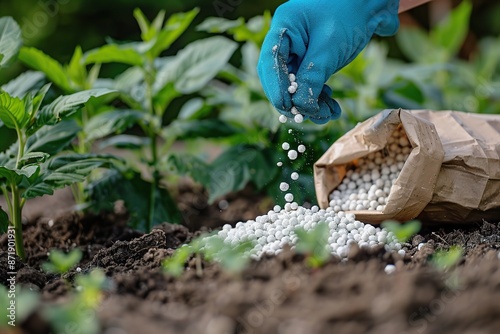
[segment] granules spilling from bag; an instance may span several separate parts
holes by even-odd
[[[412,147],[411,151],[397,179],[391,188],[383,211],[364,210],[352,211],[360,221],[375,223],[390,219],[405,221],[416,218],[426,222],[468,223],[500,217],[500,115],[491,115],[471,114],[454,111],[404,110],[399,109],[384,111],[360,124],[336,141],[314,165],[315,189],[320,208],[327,208],[329,204],[329,196],[341,183],[347,172],[356,167],[359,159],[372,153],[384,150],[391,135],[398,127],[403,127]]]

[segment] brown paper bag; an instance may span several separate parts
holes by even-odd
[[[417,218],[425,222],[469,223],[486,219],[500,219],[500,115],[489,115],[471,114],[453,111],[401,110],[386,110],[358,125],[335,142],[314,165],[315,190],[320,208],[326,208],[329,204],[329,195],[341,182],[347,171],[360,158],[384,148],[392,132],[401,125],[404,129],[412,146],[412,151],[392,188],[384,211],[352,211],[360,221],[376,223],[389,219],[404,221]]]

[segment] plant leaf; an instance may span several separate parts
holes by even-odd
[[[0,68],[6,66],[15,56],[18,52],[22,45],[22,35],[21,30],[19,26],[15,20],[11,17],[1,17],[0,20]]]
[[[155,42],[151,48],[148,52],[149,57],[153,59],[159,56],[161,52],[169,48],[173,42],[175,42],[180,35],[185,31],[199,12],[199,8],[195,8],[190,11],[183,13],[177,13],[170,16],[166,23],[164,27],[157,35],[155,39]]]
[[[179,120],[175,121],[166,129],[166,133],[173,136],[178,139],[182,140],[200,138],[222,138],[240,134],[245,132],[241,129],[233,126],[228,123],[218,119],[208,119],[204,120],[193,120],[185,121]]]
[[[29,120],[29,114],[25,111],[25,107],[23,101],[16,97],[11,97],[8,93],[0,92],[0,121],[1,119],[6,127],[13,129],[20,129],[24,128],[27,124]]]
[[[208,188],[209,196],[209,203],[213,203],[217,198],[228,193],[241,190],[251,181],[260,189],[270,182],[274,176],[275,167],[266,158],[262,150],[256,147],[247,145],[238,145],[230,148],[220,155],[209,167],[210,179],[209,183],[204,185]]]
[[[203,161],[195,156],[186,154],[173,154],[168,157],[167,161],[167,165],[170,167],[170,171],[178,174],[179,175],[188,175],[195,181],[207,187],[210,182],[210,173],[208,165]]]
[[[141,178],[140,174],[134,172],[129,175],[126,175],[115,169],[111,169],[100,179],[90,184],[88,189],[90,197],[92,200],[94,210],[109,209],[116,200],[123,200],[130,215],[129,223],[134,228],[145,231],[147,217],[149,216],[149,205],[151,188],[151,184]],[[175,203],[166,189],[158,187],[155,191],[155,202],[153,222],[153,226],[164,222],[177,223],[181,222],[181,216]]]
[[[111,63],[113,62],[126,64],[136,66],[142,66],[144,62],[144,58],[139,52],[134,49],[130,47],[125,46],[121,46],[114,44],[109,44],[93,50],[87,52],[84,57],[84,62],[86,65],[96,63]]]
[[[462,1],[459,6],[452,10],[446,18],[432,29],[430,33],[430,39],[434,45],[445,49],[450,57],[457,54],[467,35],[469,28],[469,21],[472,10],[472,5],[470,1]]]
[[[60,250],[56,249],[52,249],[48,257],[50,262],[46,262],[42,264],[42,268],[47,272],[50,273],[65,274],[80,262],[83,254],[79,249],[73,249],[67,254]]]
[[[96,139],[105,137],[111,134],[117,134],[122,132],[134,125],[144,117],[144,113],[136,110],[120,109],[116,109],[101,113],[91,118],[89,122],[84,127],[84,133],[86,133],[86,141],[92,141]]]
[[[41,128],[34,134],[28,138],[26,145],[26,153],[35,152],[44,152],[50,155],[54,155],[66,148],[77,135],[81,129],[74,120],[67,120],[52,126],[44,126]]]
[[[104,167],[109,167],[118,161],[116,157],[109,155],[97,155],[89,154],[85,155],[77,154],[71,154],[69,155],[54,157],[43,164],[39,176],[32,184],[28,186],[22,196],[27,199],[33,198],[47,194],[51,195],[55,189],[61,188],[74,183],[83,182],[90,172],[97,168]]]
[[[1,206],[0,207],[0,233],[6,233],[8,229],[9,222],[9,218],[7,213],[3,210]]]
[[[60,96],[51,103],[51,104],[44,106],[38,114],[34,124],[30,129],[30,133],[33,133],[39,129],[42,125],[53,125],[59,122],[64,118],[70,116],[80,109],[93,97],[100,97],[117,91],[102,88],[100,89],[95,89],[87,90],[76,93],[70,95]]]
[[[128,149],[132,150],[137,149],[141,149],[150,144],[150,139],[147,137],[143,137],[131,135],[118,135],[116,136],[111,136],[111,137],[101,141],[99,144],[99,149],[102,150],[109,147],[113,147],[123,149]]]
[[[20,184],[23,179],[23,177],[30,178],[35,175],[39,169],[39,166],[26,166],[19,169],[11,169],[4,166],[0,166],[0,182],[3,179],[7,180],[8,183],[17,185]]]
[[[72,92],[73,90],[70,83],[68,78],[61,64],[51,57],[47,55],[41,51],[35,48],[31,47],[22,47],[19,54],[19,59],[27,65],[32,68],[39,71],[44,72],[47,78],[59,87],[66,92]]]
[[[50,155],[44,152],[29,152],[31,153],[27,153],[20,159],[19,163],[20,167],[28,166],[33,165],[38,165],[46,161],[50,156]]]
[[[420,231],[421,225],[420,221],[410,221],[404,224],[400,224],[399,222],[393,221],[385,221],[380,225],[390,232],[392,232],[397,240],[400,242],[405,242],[409,240],[412,236]]]
[[[435,47],[431,41],[429,37],[422,29],[414,27],[402,27],[398,32],[396,39],[399,47],[405,56],[410,60],[417,63],[423,63],[428,62],[430,55],[436,54]]]
[[[69,63],[66,67],[66,71],[69,77],[73,82],[77,83],[79,87],[84,88],[86,84],[86,80],[87,72],[85,67],[82,63],[82,55],[83,55],[81,47],[77,46]]]
[[[219,17],[209,17],[200,24],[195,28],[199,31],[203,31],[211,33],[221,33],[229,31],[234,28],[238,27],[245,24],[244,18],[239,18],[235,20],[230,20],[225,18]]]
[[[45,76],[42,72],[34,71],[26,71],[2,86],[1,89],[6,92],[11,96],[21,98],[29,91],[33,89],[41,83]]]
[[[163,87],[169,83],[174,83],[177,91],[184,94],[189,94],[194,92],[205,86],[227,63],[229,59],[237,48],[237,43],[221,36],[217,36],[193,42],[179,52],[174,58],[159,69],[154,87],[155,93],[160,91]]]

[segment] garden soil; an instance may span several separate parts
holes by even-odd
[[[161,261],[172,254],[175,248],[199,234],[201,226],[215,227],[228,222],[234,224],[239,220],[252,218],[268,210],[266,200],[257,201],[240,193],[228,198],[221,211],[220,204],[208,205],[199,190],[180,189],[181,206],[188,226],[166,224],[158,225],[151,233],[143,234],[126,227],[126,214],[83,216],[66,213],[54,218],[42,213],[37,220],[28,221],[24,232],[28,263],[17,262],[17,282],[40,291],[44,304],[60,303],[68,299],[68,288],[60,276],[43,274],[40,268],[51,248],[68,249],[79,247],[85,256],[79,265],[84,273],[96,267],[102,268],[112,282],[95,316],[101,324],[101,332],[111,334],[134,333],[288,333],[500,333],[500,221],[494,221],[466,226],[426,227],[407,244],[405,257],[385,252],[383,247],[367,251],[352,246],[347,262],[333,257],[323,268],[308,269],[302,256],[286,250],[276,257],[266,257],[250,265],[242,274],[236,276],[225,273],[217,265],[204,263],[201,277],[196,273],[194,259],[188,263],[188,270],[178,279],[165,275],[160,268]],[[457,266],[447,271],[437,270],[428,260],[437,249],[446,248],[457,244],[464,248],[465,256]],[[36,311],[16,329],[21,333],[50,333],[50,328]],[[6,285],[6,269],[3,265],[0,269],[0,281]],[[396,265],[395,273],[387,274],[384,270],[387,264]],[[0,240],[1,249],[6,249],[6,239],[4,235]],[[77,272],[72,271],[65,276],[70,282]],[[5,264],[6,254],[0,252],[0,261]]]

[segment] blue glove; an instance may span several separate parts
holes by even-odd
[[[348,64],[362,51],[373,35],[388,36],[395,34],[399,28],[398,9],[400,0],[290,0],[277,8],[268,33],[263,44],[258,64],[258,73],[265,92],[270,101],[279,112],[292,118],[291,107],[295,106],[305,119],[310,118],[314,123],[322,124],[339,117],[341,110],[339,104],[331,98],[332,90],[324,84],[330,76]],[[296,74],[297,89],[294,94],[289,94],[288,87],[290,86],[289,73]]]

